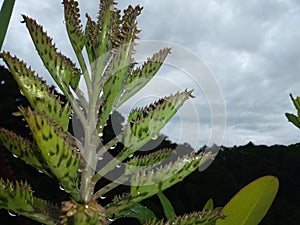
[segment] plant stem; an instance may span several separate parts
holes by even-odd
[[[93,200],[95,200],[104,195],[113,189],[120,185],[125,183],[128,179],[128,177],[124,176],[122,176],[120,177],[113,182],[110,183],[96,192],[93,196]]]

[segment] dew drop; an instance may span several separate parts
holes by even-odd
[[[159,133],[155,132],[153,133],[152,134],[152,140],[157,140],[158,138],[158,134]]]
[[[77,171],[80,173],[82,172],[82,169],[80,168],[79,167]]]
[[[65,190],[60,184],[59,189],[63,191]]]
[[[115,149],[116,147],[116,145],[113,146],[109,148],[111,149]]]
[[[5,83],[5,80],[2,80],[0,83],[2,85],[6,84]]]
[[[132,158],[133,158],[134,154],[132,154],[127,157]]]
[[[101,133],[103,132],[99,133],[99,137],[103,137],[103,133]]]
[[[23,92],[22,91],[21,89],[20,91],[21,95],[25,96]]]
[[[13,155],[14,158],[18,158],[18,156],[14,154]]]
[[[107,218],[108,221],[112,222],[116,220],[116,218],[114,214],[108,217]]]
[[[104,200],[105,198],[106,200],[106,196],[100,196],[100,199]]]
[[[8,210],[8,214],[13,217],[17,216],[17,214]]]
[[[121,168],[121,164],[117,164],[116,167],[117,168]]]
[[[37,171],[42,174],[43,174],[43,171],[39,170]]]

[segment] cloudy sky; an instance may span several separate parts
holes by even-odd
[[[123,8],[130,4],[140,4],[145,7],[139,19],[139,28],[143,30],[140,36],[141,40],[155,40],[175,43],[183,48],[188,49],[206,64],[221,90],[226,108],[226,126],[223,144],[227,146],[242,145],[250,141],[256,144],[290,144],[299,142],[300,132],[288,122],[283,113],[295,111],[289,98],[289,93],[300,96],[300,31],[299,27],[300,15],[300,0],[247,0],[242,2],[238,0],[162,0],[158,1],[148,0],[129,0],[120,2],[118,7]],[[33,66],[40,75],[51,82],[40,61],[24,25],[20,24],[21,18],[20,14],[26,14],[36,19],[54,39],[59,50],[74,59],[64,28],[63,11],[61,0],[30,0],[24,1],[16,0],[15,9],[3,49],[11,52]],[[176,117],[174,124],[180,120],[181,124],[186,122],[189,126],[180,132],[186,134],[187,138],[180,139],[181,142],[192,142],[196,140],[201,146],[207,141],[208,131],[211,126],[211,115],[209,103],[201,110],[201,103],[193,104],[200,107],[195,112],[199,114],[200,126],[200,138],[193,136],[196,117],[189,117],[189,111]],[[98,4],[98,0],[80,0],[82,16],[86,11],[91,15],[96,15]],[[165,75],[169,81],[186,83],[185,79],[176,78],[181,72],[177,69],[177,75],[168,68],[161,71],[159,75],[163,80]],[[176,141],[176,130],[171,126],[164,130]],[[197,99],[202,100],[206,93],[203,89],[204,94]],[[157,95],[148,93],[149,98]]]

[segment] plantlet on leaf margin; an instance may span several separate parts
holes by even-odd
[[[110,224],[116,219],[126,217],[134,217],[144,224],[211,224],[225,216],[218,210],[210,210],[177,217],[162,192],[183,179],[211,159],[213,155],[209,152],[190,153],[165,163],[172,153],[172,149],[162,149],[156,152],[142,157],[135,155],[137,151],[162,129],[187,100],[192,97],[192,91],[186,90],[164,97],[145,107],[133,110],[129,115],[122,133],[117,135],[106,144],[102,143],[103,132],[112,112],[147,84],[159,70],[170,51],[169,47],[161,49],[138,68],[133,57],[138,32],[136,20],[143,7],[130,5],[123,13],[115,7],[116,3],[111,0],[101,0],[96,22],[88,14],[85,30],[81,24],[80,15],[77,0],[63,0],[66,29],[80,68],[67,57],[60,53],[40,24],[24,14],[23,19],[42,62],[66,98],[65,102],[61,101],[57,92],[53,90],[24,62],[4,51],[0,56],[7,65],[25,97],[29,100],[30,108],[19,107],[18,115],[24,117],[32,133],[34,141],[26,140],[19,135],[1,127],[0,140],[6,148],[25,162],[58,181],[61,188],[70,194],[70,200],[63,201],[60,207],[35,197],[29,183],[21,181],[11,182],[0,179],[0,207],[49,225],[60,224],[84,224],[95,225]],[[168,210],[168,221],[159,221],[151,210],[141,204],[141,201],[159,193],[160,198]],[[115,196],[111,202],[102,206],[97,200],[125,182],[130,183],[130,193]],[[124,162],[124,172],[115,180],[95,191],[96,184]],[[69,117],[78,116],[83,132],[83,138],[77,138],[69,127]],[[109,153],[109,149],[119,143],[122,143],[123,149],[97,170],[99,160]],[[79,87],[79,82],[83,78],[87,91],[87,97]],[[84,57],[83,51],[86,51],[88,62]]]

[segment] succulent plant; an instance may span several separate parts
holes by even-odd
[[[138,150],[157,135],[160,131],[176,113],[186,101],[193,97],[192,90],[185,90],[162,98],[147,106],[131,111],[121,132],[115,134],[106,142],[104,132],[113,112],[147,84],[159,70],[171,49],[167,48],[161,49],[140,66],[136,65],[134,55],[137,36],[139,32],[136,20],[143,8],[139,6],[134,7],[130,6],[122,12],[116,8],[116,3],[112,0],[100,0],[99,12],[95,22],[88,14],[85,29],[81,24],[78,2],[74,0],[63,0],[66,30],[77,59],[76,63],[58,51],[52,40],[38,23],[24,14],[23,19],[42,62],[56,83],[62,94],[52,88],[25,63],[9,52],[2,52],[0,56],[7,65],[19,86],[21,92],[28,100],[30,107],[20,107],[14,115],[22,117],[29,127],[33,138],[29,140],[4,128],[0,128],[0,142],[13,154],[45,175],[56,180],[61,188],[70,195],[70,199],[65,199],[59,206],[37,197],[27,181],[11,181],[0,178],[0,207],[48,225],[60,224],[65,225],[98,225],[111,224],[115,219],[132,217],[147,225],[176,224],[186,225],[191,224],[213,225],[222,220],[226,225],[230,220],[225,219],[221,208],[213,209],[212,200],[208,202],[202,211],[179,216],[175,212],[170,202],[162,192],[173,185],[179,182],[213,157],[210,151],[193,152],[182,156],[176,156],[171,148],[163,148],[148,154],[138,155]],[[278,189],[277,178],[268,177],[244,190],[243,195],[223,209],[230,215],[237,203],[251,192],[252,196],[264,201],[259,203],[257,207],[263,206],[264,211],[258,217],[258,222],[270,205]],[[166,218],[161,220],[148,208],[142,204],[142,201],[157,194],[163,206]],[[119,193],[108,203],[102,204],[100,199],[122,184],[128,185],[129,189],[128,193]],[[256,187],[267,187],[270,183],[272,194],[262,198],[266,193],[261,194]],[[247,203],[243,215],[251,221],[253,213],[249,214],[246,210],[253,210],[252,206]],[[86,85],[87,94],[78,87],[81,80]],[[111,173],[118,175],[113,179],[107,179]],[[76,133],[78,127],[83,130],[82,135]],[[115,149],[116,145],[121,147],[120,152]],[[73,120],[73,131],[70,125]]]

